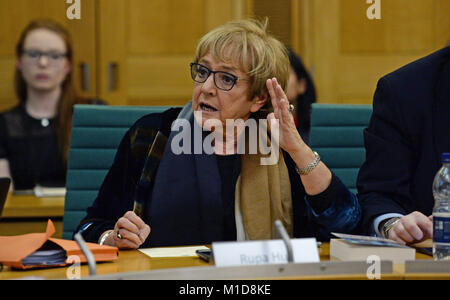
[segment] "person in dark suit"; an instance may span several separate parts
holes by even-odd
[[[450,151],[450,136],[448,131],[450,122],[450,47],[445,47],[437,52],[411,63],[387,75],[380,79],[374,96],[372,117],[369,126],[364,132],[366,152],[366,160],[360,170],[357,182],[358,194],[363,211],[362,229],[368,234],[377,234],[404,244],[416,242],[433,236],[432,211],[434,203],[432,192],[432,184],[435,174],[441,166],[441,153]]]

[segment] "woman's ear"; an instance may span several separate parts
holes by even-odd
[[[20,59],[16,59],[16,68],[21,71],[22,71],[22,63]]]
[[[264,93],[264,94],[258,96],[257,94],[252,100],[253,104],[251,105],[250,110],[253,113],[259,111],[266,103],[268,100],[268,93]]]
[[[302,78],[298,83],[297,91],[299,95],[303,95],[306,91],[307,87],[307,83],[305,78]]]
[[[70,73],[71,73],[72,69],[72,63],[69,61],[68,60],[65,66],[65,70],[66,76]]]

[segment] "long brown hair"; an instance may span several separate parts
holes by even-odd
[[[63,155],[63,159],[67,161],[69,148],[72,119],[73,105],[79,103],[86,103],[87,101],[77,96],[72,80],[72,71],[67,74],[65,79],[62,84],[62,92],[58,102],[57,113],[56,131],[60,150]],[[73,50],[71,38],[69,32],[59,24],[52,20],[48,19],[41,19],[30,22],[22,32],[16,47],[16,54],[18,59],[22,56],[24,49],[24,43],[27,36],[31,31],[38,29],[46,29],[55,33],[63,39],[67,50],[66,52],[68,61],[72,64],[73,54]],[[25,105],[27,98],[27,85],[20,70],[16,67],[15,76],[15,90],[20,104]]]

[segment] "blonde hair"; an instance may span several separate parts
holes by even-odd
[[[267,31],[268,21],[267,18],[263,21],[250,19],[234,21],[229,22],[212,30],[200,39],[195,53],[194,62],[196,63],[204,56],[209,53],[216,59],[228,63],[235,65],[250,76],[250,99],[256,96],[261,96],[267,93],[266,80],[270,78],[276,77],[282,88],[286,90],[289,74],[289,68],[290,64],[286,47]],[[270,95],[266,105],[267,107],[271,106]]]

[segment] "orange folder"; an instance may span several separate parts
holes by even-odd
[[[35,233],[16,236],[0,236],[0,261],[3,265],[21,269],[25,269],[60,266],[64,266],[69,264],[69,257],[75,255],[79,257],[81,263],[88,261],[75,241],[51,238],[55,231],[55,227],[51,220],[48,220],[47,228],[45,233]],[[45,245],[54,249],[61,249],[65,251],[66,259],[64,263],[56,265],[47,265],[44,261],[40,264],[26,265],[23,264],[23,260]],[[94,257],[97,262],[117,260],[118,256],[118,248],[109,246],[92,243],[86,243],[87,247],[92,251]]]

